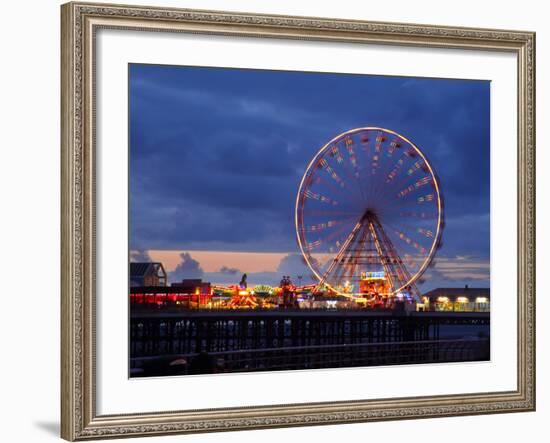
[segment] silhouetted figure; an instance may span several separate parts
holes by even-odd
[[[294,300],[294,289],[291,281],[290,276],[283,276],[283,277],[280,283],[280,286],[282,290],[283,308],[289,308],[296,307],[298,302]]]
[[[242,289],[247,289],[247,273],[243,274],[243,275],[239,284],[239,287]]]

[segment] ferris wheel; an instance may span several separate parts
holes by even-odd
[[[298,243],[304,258],[319,283],[342,295],[367,292],[370,286],[391,296],[407,293],[417,296],[419,279],[431,263],[440,244],[444,222],[443,200],[439,180],[427,157],[410,141],[392,130],[376,127],[364,127],[350,130],[338,135],[322,147],[310,162],[301,181],[296,199],[295,220]]]

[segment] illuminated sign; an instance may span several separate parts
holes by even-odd
[[[271,294],[273,290],[273,287],[268,285],[264,285],[262,284],[260,285],[256,285],[254,288],[254,292],[257,293],[267,293]]]
[[[383,279],[385,279],[385,272],[383,271],[378,271],[376,272],[362,272],[361,275],[361,279],[364,280]]]

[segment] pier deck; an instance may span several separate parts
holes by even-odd
[[[489,359],[488,329],[491,316],[486,312],[431,312],[291,310],[264,310],[219,311],[203,310],[170,311],[162,310],[132,311],[130,318],[130,351],[132,368],[145,371],[150,364],[149,373],[175,369],[170,365],[174,360],[191,361],[201,354],[223,361],[225,366],[230,365],[232,371],[290,369],[413,363],[441,361],[467,361]],[[192,366],[184,365],[179,370],[188,372]]]

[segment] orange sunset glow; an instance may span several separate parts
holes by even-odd
[[[241,270],[246,270],[246,272],[254,272],[275,271],[282,260],[289,253],[274,253],[217,251],[186,250],[193,258],[198,261],[205,272],[215,272],[224,266]],[[181,260],[180,255],[182,251],[178,250],[149,250],[149,254],[152,259],[163,263],[167,272],[173,271]]]

